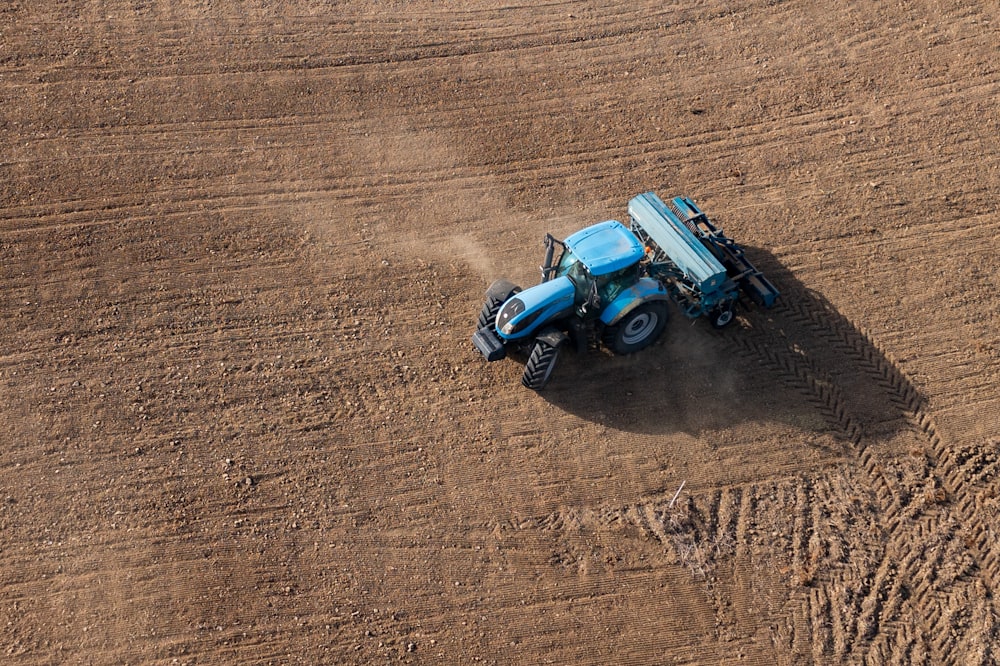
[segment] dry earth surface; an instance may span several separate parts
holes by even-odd
[[[994,1],[593,3],[49,0],[7,0],[0,8],[0,655],[7,664],[557,663],[562,664],[992,664],[999,660],[1000,286],[996,266],[1000,220],[1000,6]],[[534,284],[545,231],[561,236],[602,219],[623,219],[628,198],[645,190],[692,196],[783,291],[773,310],[748,309],[723,333],[675,315],[661,343],[633,357],[569,356],[541,395],[522,389],[518,363],[485,364],[468,342],[486,285],[497,276]]]

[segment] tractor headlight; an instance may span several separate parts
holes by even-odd
[[[528,328],[537,320],[541,313],[540,310],[522,317],[515,321],[509,322],[502,327],[501,331],[504,335],[511,336],[521,332]]]

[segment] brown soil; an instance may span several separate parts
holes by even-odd
[[[1000,13],[995,2],[615,3],[384,2],[7,1],[0,10],[0,660],[15,664],[550,663],[573,664],[992,664],[998,659],[1000,578],[1000,280],[995,266],[1000,225]],[[774,310],[749,310],[725,333],[675,315],[661,344],[632,357],[568,356],[541,395],[522,389],[516,361],[486,364],[468,342],[485,287],[496,276],[534,284],[545,231],[561,236],[602,219],[623,219],[628,198],[645,190],[692,196],[783,291]]]

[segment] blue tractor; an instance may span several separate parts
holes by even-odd
[[[560,241],[546,234],[546,250],[540,284],[525,290],[506,280],[497,280],[489,288],[471,341],[489,362],[503,359],[511,351],[528,355],[522,382],[529,389],[540,390],[549,382],[561,348],[572,342],[580,353],[602,344],[616,354],[631,354],[655,343],[667,324],[669,303],[673,303],[689,318],[705,316],[716,329],[730,325],[742,292],[767,308],[774,304],[779,292],[746,258],[743,249],[723,234],[689,198],[677,196],[665,203],[653,192],[638,195],[629,202],[630,227],[613,220],[587,227]]]

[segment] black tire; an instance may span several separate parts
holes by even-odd
[[[628,313],[619,323],[605,328],[603,336],[603,343],[616,354],[625,355],[637,352],[656,342],[662,334],[668,319],[666,304],[660,301],[653,301],[640,305]]]
[[[734,306],[733,302],[720,305],[710,312],[709,317],[711,325],[717,329],[721,329],[730,325],[735,318]]]
[[[494,325],[497,316],[503,304],[512,296],[520,292],[521,288],[506,280],[501,279],[494,282],[487,291],[485,302],[481,309],[477,324],[477,330],[487,326]]]
[[[558,359],[560,347],[550,345],[538,339],[534,344],[526,364],[522,380],[524,386],[535,391],[541,391],[549,381]]]

